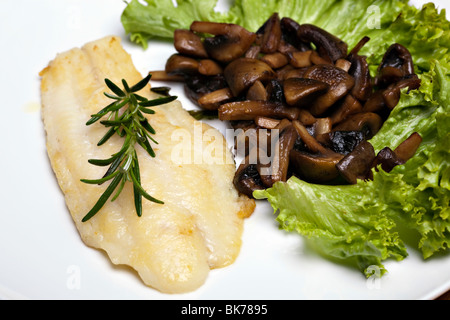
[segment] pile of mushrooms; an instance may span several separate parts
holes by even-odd
[[[217,113],[220,120],[229,121],[233,128],[246,130],[257,129],[257,135],[266,134],[269,142],[271,130],[278,129],[279,137],[271,163],[278,164],[270,175],[262,174],[262,169],[267,168],[267,164],[249,162],[250,155],[263,146],[249,145],[245,150],[244,160],[237,170],[234,181],[235,185],[240,192],[252,197],[252,191],[271,187],[276,181],[286,181],[290,176],[294,175],[308,182],[326,184],[356,183],[360,179],[371,179],[372,169],[392,170],[396,165],[403,164],[414,155],[422,140],[416,132],[395,150],[387,148],[376,154],[369,140],[378,132],[391,111],[399,102],[401,89],[413,90],[419,88],[420,80],[415,73],[411,55],[405,47],[396,43],[388,48],[374,78],[371,76],[366,58],[358,53],[370,39],[366,36],[350,51],[344,41],[316,26],[308,24],[300,24],[289,18],[281,18],[275,12],[255,34],[238,25],[197,21],[193,22],[189,30],[175,30],[174,43],[177,52],[168,59],[165,70],[153,72],[153,80],[178,81],[184,82],[187,94],[201,109]]]

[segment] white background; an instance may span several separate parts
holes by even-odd
[[[307,248],[299,236],[282,232],[274,221],[273,211],[266,202],[260,202],[254,215],[246,221],[241,254],[233,266],[212,271],[205,285],[197,291],[183,295],[166,295],[144,286],[134,272],[125,267],[113,266],[102,252],[87,247],[82,243],[68,212],[47,158],[44,132],[40,116],[39,73],[57,53],[109,35],[121,35],[125,47],[132,55],[136,65],[143,74],[149,71],[163,69],[167,58],[174,50],[172,45],[152,41],[147,52],[130,43],[125,35],[119,18],[126,4],[121,0],[1,0],[0,19],[0,53],[1,135],[0,178],[1,183],[0,244],[0,298],[5,299],[431,299],[450,288],[450,257],[445,256],[424,262],[417,251],[409,249],[410,256],[402,262],[387,261],[386,266],[389,273],[379,281],[365,280],[359,272],[326,260]],[[178,95],[187,109],[194,108],[185,97],[181,86],[173,85],[172,93]],[[434,1],[442,9],[445,1]],[[220,130],[222,124],[213,122]],[[71,282],[76,275],[79,282]],[[418,5],[424,1],[412,1]]]

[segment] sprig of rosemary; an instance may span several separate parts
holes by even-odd
[[[126,80],[122,80],[123,90],[109,79],[105,79],[106,84],[113,94],[104,92],[108,98],[116,100],[92,116],[86,124],[88,126],[100,121],[108,130],[98,143],[98,147],[104,144],[116,134],[125,140],[120,150],[107,159],[91,159],[87,161],[91,164],[103,167],[110,166],[102,178],[93,180],[83,179],[81,181],[88,184],[101,184],[112,181],[93,207],[81,221],[85,222],[94,217],[116,190],[116,192],[111,201],[115,201],[121,193],[126,183],[130,181],[133,185],[135,209],[138,216],[142,216],[142,197],[155,203],[163,204],[164,202],[153,197],[146,192],[141,184],[139,161],[136,150],[136,144],[140,145],[151,157],[155,157],[155,153],[149,141],[159,144],[152,136],[156,133],[154,129],[143,114],[154,114],[153,107],[174,101],[177,96],[167,96],[151,100],[136,94],[148,84],[151,78],[150,74],[133,86],[129,86]],[[105,117],[105,120],[100,120]]]

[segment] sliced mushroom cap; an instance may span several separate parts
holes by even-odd
[[[342,177],[352,184],[356,184],[358,180],[366,180],[371,178],[370,174],[371,172],[372,165],[375,159],[375,152],[373,147],[370,143],[366,141],[362,141],[353,151],[345,156],[336,166],[338,170]]]
[[[299,114],[299,108],[288,108],[283,105],[265,101],[239,101],[237,102],[232,102],[221,105],[219,109],[219,119],[231,121],[240,120],[253,120],[257,117],[260,116],[278,119],[282,119],[286,118],[292,120],[297,119]]]
[[[339,124],[334,128],[334,131],[360,131],[364,133],[365,139],[369,139],[373,137],[380,129],[383,123],[382,118],[378,114],[369,112],[360,113],[349,116],[348,118]]]
[[[168,75],[189,75],[198,73],[198,69],[199,65],[198,61],[195,59],[177,54],[173,54],[166,63],[165,70]]]
[[[305,106],[313,101],[314,99],[328,91],[329,85],[321,81],[316,80],[312,79],[300,78],[291,78],[284,81],[284,95],[288,104],[292,106]]]
[[[403,70],[405,75],[414,74],[414,67],[412,57],[408,49],[401,44],[395,43],[389,47],[384,56],[382,62],[380,66],[380,70],[388,66],[396,68]]]
[[[317,98],[312,104],[310,108],[311,113],[315,116],[320,116],[330,107],[335,103],[346,95],[353,88],[355,81],[348,73],[332,65],[317,65],[309,68],[305,73],[304,77],[307,78],[323,82],[329,85],[329,90],[323,95]]]
[[[208,58],[208,55],[205,49],[200,37],[190,30],[179,29],[174,31],[174,44],[175,48],[180,54],[187,55],[199,58]]]
[[[343,59],[347,57],[348,45],[343,41],[335,36],[320,28],[316,26],[309,24],[304,24],[299,27],[297,35],[300,39],[305,42],[312,42],[316,46],[317,50],[322,57],[327,58],[334,63],[339,59]]]
[[[264,82],[275,78],[276,74],[270,66],[264,62],[257,59],[239,58],[232,62],[225,68],[224,73],[225,78],[231,90],[236,97],[241,94],[251,86],[258,80]]]
[[[278,13],[274,13],[264,24],[257,33],[262,34],[261,45],[261,53],[275,53],[279,46],[281,39],[281,28],[280,19]]]
[[[209,59],[204,59],[199,61],[199,65],[198,70],[199,73],[208,76],[213,76],[218,75],[223,73],[223,68],[218,63],[213,60]]]
[[[355,84],[351,92],[354,97],[361,101],[367,101],[372,93],[373,88],[372,85],[372,79],[366,57],[362,56],[354,56],[351,61],[351,66],[348,72],[355,80]]]
[[[253,191],[257,190],[261,190],[266,189],[262,181],[259,173],[257,168],[257,164],[249,164],[248,158],[241,163],[235,174],[233,182],[235,186],[239,193],[244,194],[253,199]]]
[[[406,76],[414,74],[414,68],[412,56],[407,48],[397,43],[395,43],[388,48],[378,69],[379,76],[376,78],[377,85],[382,87],[390,84],[397,81]]]
[[[300,26],[297,22],[290,18],[285,17],[282,18],[280,23],[282,35],[282,40],[290,44],[294,47],[301,51],[306,51],[311,50],[310,41],[305,42],[300,39],[298,33]]]
[[[325,154],[312,154],[294,149],[291,151],[290,158],[291,164],[290,169],[298,177],[312,183],[327,183],[339,178],[339,173],[336,166],[344,156],[335,153]]]
[[[251,32],[240,26],[235,24],[218,23],[201,21],[194,21],[191,25],[191,31],[206,34],[211,34],[216,36],[214,37],[204,39],[204,45],[209,57],[221,62],[229,62],[244,55],[256,39],[256,34]]]

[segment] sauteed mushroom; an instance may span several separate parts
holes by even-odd
[[[209,56],[214,59],[221,62],[230,62],[235,59],[241,57],[250,47],[256,38],[256,34],[249,31],[238,25],[212,22],[194,21],[191,25],[191,31],[206,34],[211,34],[216,36],[214,37],[204,39],[204,46]]]
[[[348,47],[346,43],[340,39],[324,30],[316,26],[308,24],[304,24],[300,26],[297,32],[297,36],[304,42],[311,42],[315,45],[320,56],[329,60],[334,63],[339,59],[347,58],[347,53]]]
[[[342,98],[353,88],[355,81],[348,73],[332,65],[317,65],[309,68],[305,74],[305,78],[311,79],[323,82],[329,85],[329,90],[324,94],[318,97],[312,104],[310,108],[311,113],[316,116],[322,115],[326,111],[335,103]]]
[[[260,45],[262,53],[275,53],[279,46],[281,39],[281,24],[280,19],[278,13],[274,13],[268,20],[260,29],[257,33],[261,35],[261,43]]]
[[[290,108],[283,105],[265,101],[239,101],[237,102],[232,102],[221,105],[219,109],[219,119],[231,121],[236,120],[253,120],[259,116],[269,117],[279,119],[287,118],[291,120],[297,119],[300,111],[296,108]]]
[[[236,144],[245,142],[245,160],[237,170],[234,183],[239,191],[251,197],[254,190],[270,187],[277,181],[284,181],[293,175],[314,183],[355,183],[359,179],[371,179],[372,171],[381,168],[387,171],[411,158],[421,143],[421,138],[416,133],[394,150],[385,148],[375,156],[373,148],[368,141],[378,132],[392,110],[398,103],[403,89],[412,90],[419,88],[420,80],[415,73],[411,55],[406,47],[395,43],[389,47],[378,67],[376,76],[372,76],[366,56],[360,54],[361,50],[370,39],[364,36],[349,53],[345,42],[321,28],[308,24],[301,24],[287,17],[280,18],[279,13],[275,13],[254,33],[234,24],[195,21],[189,30],[177,30],[174,35],[174,43],[177,53],[168,59],[165,71],[159,74],[161,79],[183,81],[188,95],[200,108],[217,113],[220,120],[229,121],[233,129],[242,129],[244,134],[236,138]],[[268,164],[258,151],[255,163],[248,163],[250,155],[255,156],[255,150],[269,150],[274,147]],[[280,134],[276,142],[271,139],[276,137],[276,129]],[[261,142],[268,139],[269,144],[262,147]]]
[[[365,180],[370,178],[370,171],[372,164],[375,159],[375,152],[373,147],[370,143],[366,141],[362,141],[354,150],[343,158],[336,166],[339,172],[348,182],[352,184],[356,184],[358,179]]]
[[[292,106],[305,106],[312,102],[316,98],[324,93],[329,89],[329,85],[321,81],[316,80],[312,79],[296,78],[291,78],[284,81],[284,93],[287,103]]]
[[[178,29],[180,30],[175,30],[174,35],[174,43],[175,49],[181,54],[201,58],[208,58],[208,55],[205,49],[200,37],[193,32],[189,30],[182,30]]]
[[[258,80],[263,82],[275,78],[276,74],[271,67],[261,60],[245,58],[239,58],[232,62],[225,68],[224,73],[225,78],[233,94],[237,97],[251,86]]]

